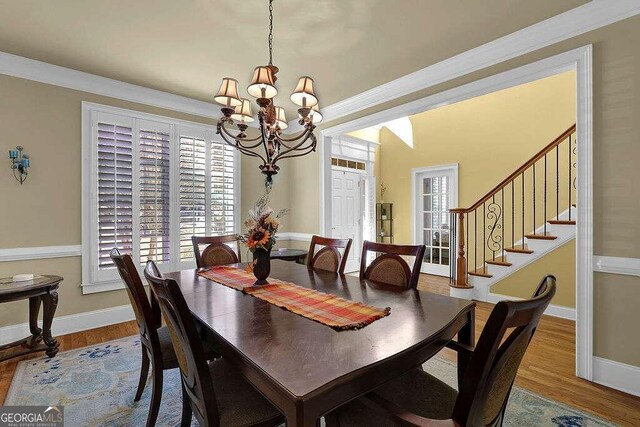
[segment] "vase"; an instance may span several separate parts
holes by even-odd
[[[267,279],[270,273],[270,250],[260,248],[256,248],[253,253],[253,273],[257,280],[253,285],[261,285],[268,284]]]

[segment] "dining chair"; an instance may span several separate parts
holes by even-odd
[[[352,239],[336,239],[313,235],[310,246],[307,258],[307,266],[311,269],[329,271],[344,274],[345,268],[352,242]],[[316,246],[322,246],[316,253]],[[345,249],[341,255],[339,249]]]
[[[237,235],[226,235],[222,236],[208,236],[204,237],[196,236],[192,236],[192,241],[196,262],[198,268],[208,267],[229,264],[233,264],[241,262],[239,240]],[[235,241],[237,253],[227,244]],[[200,245],[207,245],[201,253],[200,249]]]
[[[505,409],[519,366],[538,325],[540,319],[556,292],[556,278],[548,274],[542,279],[531,299],[518,301],[502,301],[495,304],[474,350],[455,342],[450,347],[469,356],[469,360],[463,373],[458,392],[443,382],[421,370],[413,369],[401,377],[391,381],[375,391],[332,412],[326,418],[327,426],[395,426],[400,425],[423,426],[502,426]]]
[[[146,426],[155,426],[158,415],[162,394],[163,382],[163,370],[178,368],[178,363],[167,328],[162,326],[160,309],[152,294],[150,303],[142,282],[131,256],[126,254],[122,255],[118,249],[114,248],[110,253],[110,257],[116,266],[120,276],[124,283],[130,300],[139,329],[142,354],[142,361],[139,381],[134,401],[139,401],[146,385],[150,362],[152,373],[152,393],[150,407]]]
[[[366,279],[392,285],[403,287],[409,289],[416,289],[417,287],[421,267],[426,249],[424,245],[396,245],[365,241],[363,247],[360,269],[360,280]],[[412,270],[402,256],[415,256],[414,266]],[[380,254],[367,267],[368,252],[374,252]]]
[[[182,386],[183,406],[181,426],[190,426],[193,413],[200,426],[276,426],[284,422],[284,416],[252,386],[244,378],[226,359],[220,358],[208,363],[204,355],[203,343],[197,331],[196,324],[177,283],[172,279],[165,279],[157,275],[158,271],[153,261],[148,261],[144,273],[158,299],[159,305],[168,327],[179,364]]]

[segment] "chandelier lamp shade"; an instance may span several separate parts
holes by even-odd
[[[288,127],[284,108],[275,105],[274,99],[278,93],[276,86],[278,67],[273,65],[272,54],[273,24],[273,0],[269,0],[269,33],[268,40],[269,64],[255,67],[251,82],[247,88],[248,94],[256,99],[258,107],[257,115],[259,135],[249,137],[246,132],[250,123],[255,121],[250,100],[240,96],[237,80],[227,77],[223,78],[220,87],[213,100],[222,105],[222,115],[217,124],[217,132],[226,143],[236,148],[243,154],[260,159],[262,163],[258,166],[266,177],[266,185],[271,187],[273,175],[277,174],[280,168],[277,163],[281,159],[304,156],[316,150],[317,140],[313,130],[322,119],[312,77],[306,76],[300,77],[296,86],[290,96],[290,100],[298,107],[298,123],[304,128],[296,135],[284,136],[282,131]]]

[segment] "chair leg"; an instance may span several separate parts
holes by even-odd
[[[149,413],[147,421],[147,427],[154,427],[156,423],[159,412],[162,394],[163,380],[163,371],[161,367],[161,362],[152,364],[153,386],[150,406]]]
[[[192,413],[188,396],[183,385],[182,387],[182,408],[181,427],[188,427],[191,425]]]
[[[145,346],[141,344],[142,352],[142,361],[139,382],[137,390],[134,401],[139,401],[141,397],[145,387],[148,375],[150,362],[147,353]]]

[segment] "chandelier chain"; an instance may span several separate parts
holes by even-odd
[[[273,35],[273,0],[269,0],[269,34],[268,38],[269,60],[269,65],[273,65],[272,61]]]

